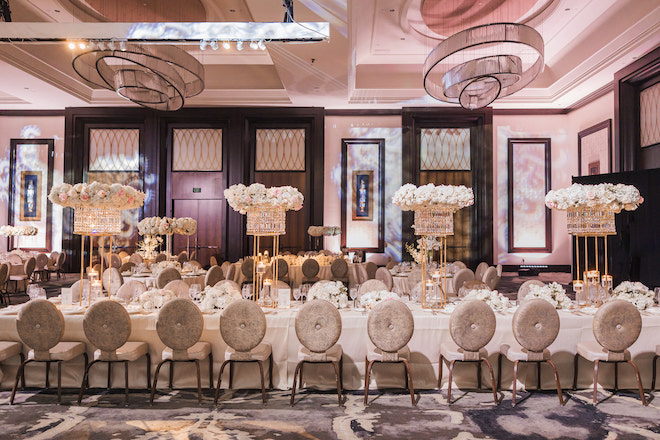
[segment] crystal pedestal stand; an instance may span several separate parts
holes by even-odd
[[[279,236],[285,234],[286,220],[286,214],[284,209],[276,207],[266,207],[264,208],[256,208],[247,212],[247,235],[253,235],[254,239],[253,250],[253,292],[252,297],[254,301],[258,301],[259,292],[263,292],[263,281],[262,274],[257,272],[257,266],[260,260],[260,237],[273,236],[273,241],[272,263],[273,267],[273,285],[276,287],[269,289],[270,299],[270,304],[262,304],[266,306],[276,307],[276,303],[273,291],[278,292],[279,270]]]

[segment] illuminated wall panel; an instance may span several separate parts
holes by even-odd
[[[256,129],[256,146],[255,171],[305,171],[305,129]]]
[[[222,129],[173,129],[172,171],[222,171]]]

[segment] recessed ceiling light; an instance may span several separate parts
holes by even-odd
[[[68,45],[69,49],[73,50],[73,48],[74,50],[76,46],[75,43],[71,42]]]

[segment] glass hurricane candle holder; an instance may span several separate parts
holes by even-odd
[[[586,293],[584,290],[584,282],[581,280],[573,280],[573,289],[575,294],[575,298],[576,302],[579,307],[583,307],[587,305],[587,300]]]

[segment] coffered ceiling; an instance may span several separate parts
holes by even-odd
[[[248,49],[201,49],[197,44],[181,46],[203,63],[205,70],[205,91],[186,101],[186,106],[233,106],[237,105],[318,106],[329,108],[397,108],[403,106],[448,106],[427,96],[422,86],[422,67],[428,54],[443,38],[460,29],[489,22],[514,21],[530,25],[540,32],[545,42],[545,69],[531,85],[516,94],[496,101],[494,108],[565,108],[611,83],[614,73],[660,44],[660,1],[654,0],[294,0],[294,18],[299,22],[329,22],[331,31],[330,41],[302,44],[269,42],[265,51]],[[280,22],[285,14],[280,0],[9,0],[13,22],[56,22],[235,21]],[[85,82],[71,68],[73,53],[65,43],[2,43],[0,49],[0,109],[59,109],[69,106],[93,106],[132,105],[113,92]]]

